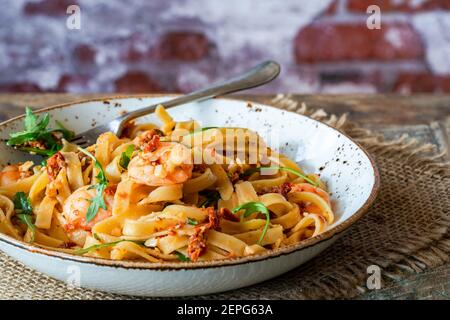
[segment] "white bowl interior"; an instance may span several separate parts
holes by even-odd
[[[258,132],[268,143],[271,147],[287,155],[294,160],[308,173],[319,173],[328,186],[336,215],[336,221],[333,226],[344,222],[363,206],[369,197],[375,182],[375,173],[370,160],[362,149],[348,138],[332,128],[324,124],[301,115],[252,102],[252,107],[248,106],[247,102],[227,99],[214,99],[201,102],[187,104],[169,109],[170,114],[178,121],[194,119],[200,122],[202,126],[239,127],[245,127]],[[125,111],[130,111],[167,100],[173,97],[151,97],[115,99],[108,99],[108,103],[101,101],[93,101],[74,104],[68,107],[57,108],[46,111],[51,115],[51,126],[55,127],[54,120],[58,120],[74,131],[80,132],[113,119]],[[39,161],[40,157],[33,157],[14,150],[3,143],[0,146],[0,165],[31,159]],[[23,128],[23,119],[18,119],[0,127],[0,135],[1,139],[7,139],[10,132],[15,132]],[[157,122],[155,115],[150,115],[141,119],[142,122]]]

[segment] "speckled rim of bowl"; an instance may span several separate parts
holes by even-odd
[[[374,183],[370,195],[362,206],[351,216],[347,220],[316,236],[278,249],[271,249],[264,253],[249,256],[232,258],[224,260],[220,260],[189,262],[165,262],[155,263],[142,261],[122,260],[113,260],[82,256],[78,256],[73,254],[52,250],[15,239],[7,235],[0,233],[0,241],[27,251],[65,260],[83,263],[120,268],[131,269],[170,270],[184,270],[211,268],[218,268],[226,266],[232,266],[271,259],[290,254],[322,242],[339,236],[357,221],[365,214],[375,200],[379,189],[380,181],[379,173],[374,160],[370,154],[358,143],[346,134],[340,130],[332,127],[325,123],[321,122],[320,123],[343,135],[358,146],[364,153],[370,161],[374,174]],[[45,112],[51,110],[69,107],[76,104],[80,104],[90,102],[98,102],[119,99],[134,99],[153,98],[169,96],[179,96],[178,94],[162,93],[154,94],[142,94],[109,96],[80,100],[48,107],[37,110],[36,113]],[[249,101],[231,97],[225,98],[220,97],[219,99],[249,102],[253,104],[259,104],[266,107],[283,110],[269,104]],[[0,132],[2,127],[25,116],[21,115],[0,123]]]

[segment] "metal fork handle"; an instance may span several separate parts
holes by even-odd
[[[171,100],[147,107],[131,112],[116,120],[117,122],[117,135],[120,136],[124,125],[129,121],[148,114],[152,112],[156,109],[157,105],[161,104],[167,108],[185,104],[190,102],[203,100],[231,93],[259,86],[268,82],[276,78],[280,72],[280,65],[273,61],[266,61],[250,69],[242,74],[222,82],[213,85],[204,89],[193,92],[187,95],[184,95]]]

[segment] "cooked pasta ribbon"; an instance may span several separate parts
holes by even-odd
[[[270,149],[256,132],[244,128],[202,127],[194,120],[179,121],[170,116],[164,106],[159,105],[154,112],[162,125],[150,123],[128,124],[123,137],[118,137],[109,131],[101,134],[93,145],[84,150],[64,140],[61,150],[48,158],[45,165],[35,165],[31,162],[9,165],[0,170],[0,232],[19,240],[30,242],[60,251],[100,258],[118,260],[139,260],[151,263],[180,261],[185,262],[216,260],[259,254],[269,250],[291,245],[322,233],[336,220],[325,182],[316,174],[306,173],[291,159]],[[20,195],[26,209],[26,217],[16,203],[16,195]],[[96,215],[86,216],[94,202]]]

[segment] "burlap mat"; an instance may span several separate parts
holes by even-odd
[[[351,298],[366,290],[367,267],[374,264],[380,266],[383,280],[400,279],[404,273],[419,272],[442,264],[449,259],[450,245],[449,229],[450,221],[450,164],[440,162],[440,155],[433,155],[433,147],[429,145],[420,145],[412,139],[403,137],[395,141],[384,141],[383,138],[360,128],[347,121],[345,115],[340,117],[329,116],[321,110],[311,111],[286,97],[279,95],[273,101],[273,105],[294,112],[300,113],[325,122],[344,131],[360,143],[374,156],[380,172],[381,180],[381,188],[376,202],[366,215],[339,240],[327,250],[305,265],[279,277],[254,286],[220,294],[198,297],[209,299],[290,299]],[[130,297],[111,294],[78,288],[68,288],[65,283],[49,278],[30,269],[0,253],[0,298],[5,299],[125,299]]]

